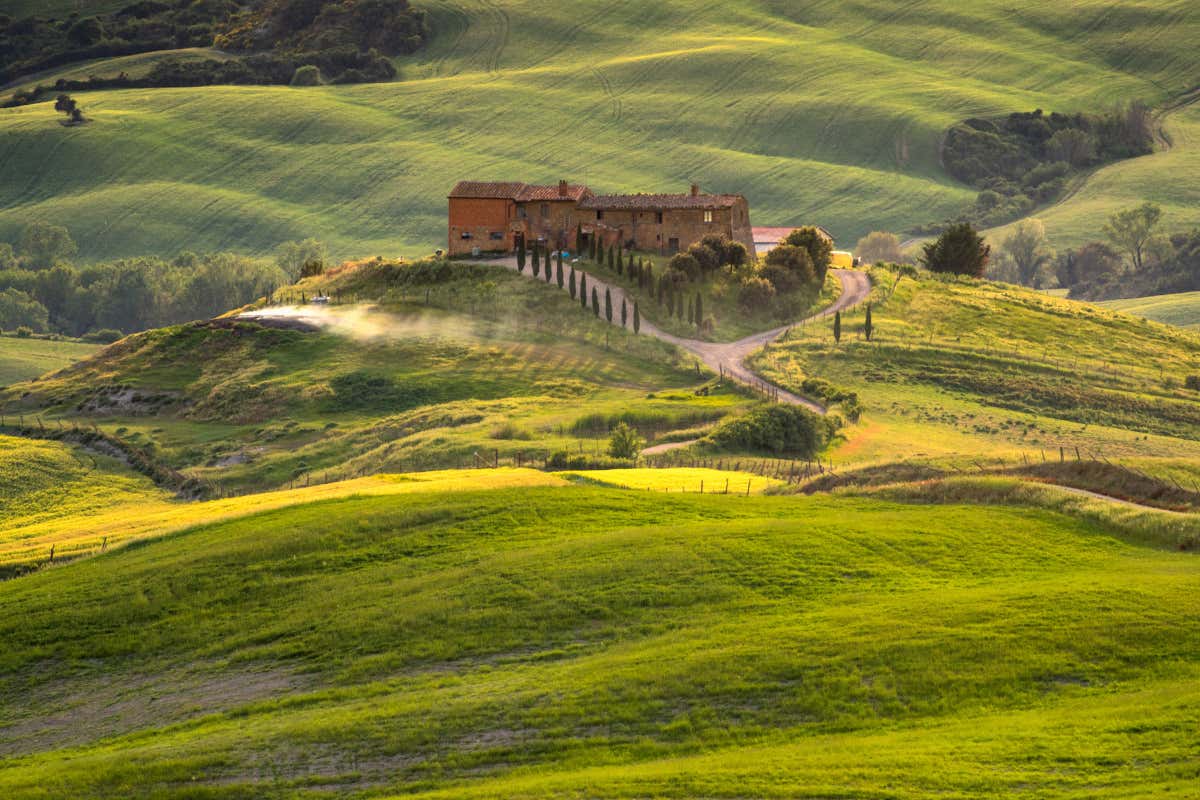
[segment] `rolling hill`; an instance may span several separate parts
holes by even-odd
[[[98,345],[72,341],[62,341],[34,338],[24,338],[13,336],[0,336],[0,387],[28,380],[67,366],[95,353],[99,349]]]
[[[496,3],[429,1],[435,38],[421,54],[399,61],[403,82],[323,88],[227,87],[89,93],[79,99],[94,123],[77,129],[60,129],[48,104],[0,111],[0,239],[31,219],[47,219],[72,229],[86,258],[210,248],[265,252],[281,241],[317,235],[340,257],[427,251],[443,240],[444,194],[462,176],[549,181],[571,176],[603,190],[678,190],[694,180],[711,189],[747,193],[757,223],[822,222],[847,244],[870,229],[903,229],[951,214],[975,195],[945,178],[938,165],[938,141],[946,127],[962,118],[1036,108],[1068,111],[1097,108],[1125,97],[1165,105],[1196,87],[1190,45],[1200,31],[1200,10],[1185,0],[1153,0],[1125,10],[1097,0],[1052,4],[932,0],[896,6],[893,2],[783,4],[758,0],[713,5],[675,0],[647,8],[613,0],[551,6],[526,0]],[[1088,238],[1109,211],[1142,196],[1165,203],[1173,227],[1200,222],[1192,167],[1196,112],[1185,106],[1167,119],[1172,150],[1099,170],[1064,203],[1040,213],[1059,247]]]
[[[1196,556],[1140,545],[1052,511],[951,505],[918,507],[874,499],[708,496],[576,486],[486,489],[486,472],[477,488],[307,502],[209,525],[0,584],[0,637],[0,793],[16,797],[288,796],[532,797],[861,796],[954,796],[1125,797],[1150,791],[1185,796],[1195,781],[1199,623],[1194,612]]]
[[[1100,301],[1097,305],[1131,315],[1185,328],[1200,328],[1200,292],[1182,292],[1170,294],[1106,301]]]

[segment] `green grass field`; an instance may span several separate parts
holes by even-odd
[[[35,338],[22,338],[14,336],[0,336],[0,387],[27,380],[72,364],[97,352],[100,346],[80,342],[51,340]]]
[[[716,496],[570,486],[472,491],[468,479],[459,492],[345,498],[297,505],[216,523],[0,584],[0,699],[0,794],[16,797],[324,797],[336,794],[436,797],[929,797],[1186,795],[1196,780],[1200,625],[1194,612],[1197,557],[1135,544],[1099,526],[1046,510],[952,505],[910,506],[877,499]]]
[[[1036,108],[1075,111],[1136,97],[1158,105],[1192,88],[1191,45],[1200,31],[1200,10],[1185,0],[1154,0],[1124,11],[1099,0],[1055,4],[934,1],[897,7],[887,0],[798,8],[757,0],[739,0],[715,12],[690,0],[671,0],[634,13],[620,0],[592,0],[561,7],[521,0],[497,3],[429,1],[436,37],[427,50],[399,64],[407,80],[393,84],[314,88],[248,87],[102,92],[79,98],[92,124],[69,130],[57,125],[50,104],[0,111],[1,239],[34,218],[65,224],[73,231],[85,258],[225,248],[266,253],[280,241],[317,235],[340,257],[425,252],[444,241],[445,194],[458,177],[584,180],[599,190],[680,191],[694,180],[712,190],[745,192],[758,224],[822,223],[848,245],[871,228],[899,230],[953,213],[975,195],[941,175],[936,149],[943,129],[964,117]],[[1040,213],[1058,247],[1090,237],[1111,209],[1144,197],[1165,203],[1173,228],[1200,221],[1192,164],[1195,111],[1182,111],[1168,120],[1174,150],[1101,170],[1063,205]]]
[[[1200,292],[1184,292],[1171,294],[1099,302],[1097,305],[1113,310],[1163,323],[1185,328],[1200,328]]]

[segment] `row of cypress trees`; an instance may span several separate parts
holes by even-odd
[[[552,255],[550,251],[543,252],[536,242],[528,255],[524,246],[517,249],[517,265],[519,273],[523,273],[527,262],[527,257],[531,257],[531,275],[536,278],[544,274],[545,282],[550,283],[553,279],[560,289],[567,288],[573,300],[578,298],[585,309],[589,306],[589,298],[586,273],[581,273],[577,282],[574,266],[570,268],[569,280],[565,277],[562,251],[557,251]],[[610,288],[605,288],[604,311],[606,320],[611,323],[615,317]],[[595,317],[600,317],[600,303],[598,290],[593,286],[590,297],[591,305]],[[633,305],[633,330],[635,334],[640,332],[640,305],[635,301]],[[629,320],[629,312],[626,301],[622,299],[620,311],[621,327],[627,327]],[[593,238],[591,251],[593,258],[604,258],[603,247],[598,250]],[[607,254],[610,264],[615,263],[614,259],[624,265],[620,254],[615,255],[610,247]],[[583,249],[583,231],[578,227],[576,238],[577,249]],[[637,267],[639,276],[644,268],[640,258]],[[632,254],[629,261],[633,269]]]

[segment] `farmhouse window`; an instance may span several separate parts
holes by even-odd
[[[517,209],[517,213],[519,218],[524,219],[527,217],[526,207],[522,206]]]
[[[604,212],[601,210],[597,210],[596,213],[596,219],[598,220],[602,220],[603,218]]]
[[[658,211],[656,214],[656,220],[657,224],[662,224],[664,215],[662,211]]]
[[[473,238],[471,232],[467,231],[463,231],[461,234],[461,238],[465,240]]]
[[[550,214],[550,205],[547,203],[542,203],[540,207],[541,211],[541,216],[544,218],[549,218]]]
[[[706,210],[703,215],[704,223],[712,223],[713,219],[713,212],[710,210]]]
[[[495,231],[490,233],[490,238],[493,240],[503,240],[504,236],[503,232]]]

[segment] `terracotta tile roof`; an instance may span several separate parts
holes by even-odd
[[[518,202],[572,200],[578,202],[584,198],[592,196],[592,192],[587,186],[579,185],[567,185],[565,197],[560,191],[560,185],[526,185],[516,198]]]
[[[449,197],[456,198],[516,199],[517,195],[526,188],[526,184],[519,182],[501,182],[459,181],[451,191]]]
[[[601,210],[645,210],[708,209],[729,208],[742,199],[742,195],[684,194],[634,194],[626,195],[593,196],[581,202],[580,207],[584,209]]]

